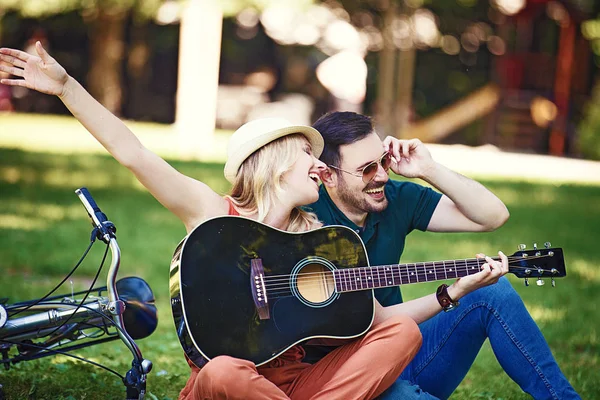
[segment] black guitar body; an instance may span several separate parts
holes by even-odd
[[[220,217],[206,221],[189,234],[179,245],[175,252],[170,271],[170,290],[172,309],[178,335],[186,355],[199,367],[218,355],[227,355],[252,361],[258,365],[268,362],[295,344],[314,337],[351,338],[363,334],[371,325],[374,313],[373,290],[338,293],[330,281],[311,277],[327,275],[333,270],[368,265],[366,250],[358,235],[349,228],[337,226],[326,227],[304,233],[284,232],[243,217]],[[262,268],[264,278],[258,279],[252,269],[253,263]],[[260,302],[262,289],[267,288],[267,296]],[[261,309],[260,304],[267,305]]]
[[[369,266],[366,251],[360,237],[351,229],[341,226],[329,226],[302,233],[284,232],[243,217],[225,216],[206,221],[193,230],[177,247],[170,267],[170,290],[172,309],[179,339],[188,358],[199,367],[220,354],[253,361],[257,366],[270,361],[295,344],[311,338],[353,338],[365,333],[372,323],[374,314],[373,289],[414,283],[453,279],[478,273],[486,260],[477,258],[376,266]],[[542,278],[550,278],[554,287],[554,279],[566,276],[562,248],[551,248],[548,242],[545,249],[521,250],[508,257],[508,272],[526,280],[534,278],[543,283]]]

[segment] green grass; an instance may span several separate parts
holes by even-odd
[[[120,276],[136,275],[145,279],[155,291],[159,313],[159,326],[154,334],[138,343],[145,357],[153,361],[154,368],[148,379],[148,389],[157,399],[175,399],[190,373],[182,354],[171,318],[168,290],[168,267],[173,249],[185,233],[182,225],[138,184],[130,173],[107,156],[91,155],[37,153],[0,148],[0,297],[22,300],[41,296],[67,273],[79,258],[89,240],[90,225],[86,214],[73,190],[82,186],[88,187],[101,208],[115,224],[122,253]],[[495,253],[500,249],[511,255],[518,244],[550,241],[555,247],[564,247],[568,276],[557,282],[557,288],[531,286],[526,288],[517,278],[511,280],[542,330],[564,372],[584,399],[600,398],[599,330],[597,295],[600,291],[600,247],[596,241],[600,236],[600,187],[492,181],[485,183],[505,201],[511,213],[510,221],[496,232],[481,234],[451,234],[415,233],[408,238],[404,262],[471,257],[477,252]],[[10,371],[0,371],[0,380],[9,399],[115,399],[124,397],[123,386],[115,376],[105,371],[62,356],[58,356],[15,365]],[[518,399],[527,398],[500,368],[487,344],[465,380],[453,395],[452,399]],[[80,350],[77,354],[102,363],[123,374],[129,369],[130,354],[120,341]],[[222,176],[222,165],[173,161],[173,165],[181,171],[204,181],[224,194],[230,187]],[[75,290],[83,290],[93,276],[103,250],[98,244],[74,280]],[[438,284],[411,285],[404,289],[405,298],[412,298],[432,292]],[[60,293],[71,292],[66,286]]]

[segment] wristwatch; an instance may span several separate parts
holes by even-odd
[[[449,295],[447,289],[449,285],[443,284],[437,288],[436,297],[444,312],[453,311],[459,304],[459,302],[452,299]]]

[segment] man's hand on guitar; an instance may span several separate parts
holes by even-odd
[[[498,253],[500,260],[495,260],[483,254],[478,254],[475,256],[479,259],[485,259],[485,263],[481,265],[481,271],[475,274],[460,278],[448,288],[449,295],[455,300],[457,300],[469,293],[482,287],[494,284],[504,275],[509,272],[508,259],[506,255],[500,251]]]

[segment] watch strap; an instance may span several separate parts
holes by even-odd
[[[448,284],[441,284],[437,289],[436,293],[436,297],[440,305],[445,312],[452,310],[459,305],[459,302],[452,299],[448,293],[447,288],[448,290]]]

